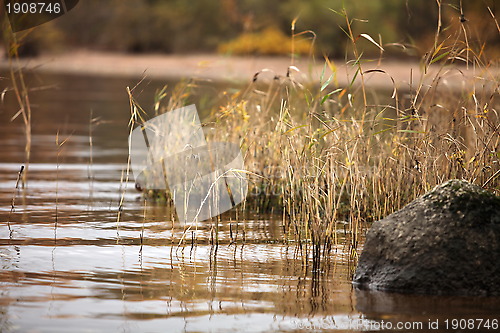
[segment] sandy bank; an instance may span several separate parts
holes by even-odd
[[[39,72],[77,74],[118,77],[140,77],[144,75],[153,79],[176,80],[182,78],[197,78],[218,81],[237,82],[242,83],[251,81],[255,73],[264,70],[259,76],[260,79],[271,79],[276,75],[285,76],[291,63],[290,58],[280,57],[230,57],[213,54],[189,55],[134,55],[80,51],[56,55],[48,55],[27,59],[21,59],[19,64],[14,66]],[[368,86],[376,88],[392,89],[393,85],[391,77],[398,88],[407,89],[412,81],[414,86],[420,81],[421,73],[420,65],[416,63],[388,61],[376,62],[378,61],[363,63],[364,72],[378,68],[386,73],[374,72],[365,74],[365,82]],[[440,84],[444,86],[458,87],[470,84],[474,77],[492,78],[500,76],[498,68],[489,71],[468,69],[463,66],[442,68],[442,77]],[[305,59],[296,61],[292,64],[300,71],[290,70],[293,77],[301,82],[310,81],[318,82],[324,65],[324,59],[318,59],[314,62]],[[349,85],[355,73],[356,67],[335,60],[336,76],[332,82],[337,82],[341,86]],[[438,70],[438,66],[434,66],[426,76],[425,82],[430,83],[434,73]],[[9,68],[9,61],[3,57],[0,61],[0,69],[5,70]],[[331,70],[327,69],[324,80],[330,76]],[[356,80],[360,80],[359,74]]]

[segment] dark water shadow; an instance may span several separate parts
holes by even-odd
[[[500,297],[469,297],[401,294],[370,290],[362,290],[355,287],[356,308],[366,319],[381,322],[391,322],[394,328],[397,323],[408,324],[407,331],[456,331],[466,330],[495,331],[498,324],[500,311]],[[421,329],[418,325],[412,323],[421,323]],[[410,329],[410,324],[415,325]]]

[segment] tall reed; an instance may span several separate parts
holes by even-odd
[[[26,183],[28,175],[29,165],[31,154],[31,146],[32,142],[31,129],[32,122],[31,121],[32,110],[29,95],[29,90],[25,80],[22,68],[19,61],[19,54],[18,50],[23,40],[29,32],[19,33],[14,33],[11,28],[7,19],[2,20],[4,40],[7,44],[7,53],[9,61],[10,76],[12,87],[9,88],[14,92],[19,108],[19,111],[11,117],[11,121],[13,121],[20,116],[21,116],[24,125],[25,147],[24,156],[25,154],[25,159],[24,163],[25,169],[22,175],[22,186],[24,187]]]
[[[303,85],[288,75],[276,79],[267,86],[258,86],[258,79],[245,91],[232,95],[225,106],[213,113],[220,128],[218,140],[239,140],[245,155],[247,167],[262,177],[254,177],[247,206],[258,210],[269,205],[273,208],[284,211],[284,224],[289,236],[304,246],[307,253],[309,244],[314,258],[322,257],[330,251],[332,244],[337,244],[337,231],[346,231],[354,256],[364,224],[381,218],[399,209],[434,186],[450,178],[462,178],[500,193],[500,117],[498,113],[500,79],[493,63],[484,58],[484,51],[469,43],[472,39],[464,22],[454,22],[460,26],[437,30],[434,46],[421,61],[422,73],[411,88],[394,86],[393,92],[385,93],[370,90],[365,83],[365,75],[388,75],[383,69],[363,70],[364,60],[356,45],[362,36],[384,51],[383,45],[366,34],[354,35],[352,23],[346,12],[337,12],[344,17],[347,25],[346,33],[352,44],[352,55],[347,57],[347,63],[354,67],[355,77],[348,87],[333,86],[323,73],[319,83]],[[468,78],[463,72],[469,67],[474,75]],[[453,80],[455,84],[447,87],[443,84],[443,80]],[[445,30],[454,34],[443,35]]]
[[[357,46],[361,39],[367,40],[380,49],[382,57],[385,45],[366,34],[355,35],[352,21],[345,11],[339,11],[348,26],[345,32],[352,45],[352,54],[346,54],[346,62],[355,72],[350,85],[341,87],[334,84],[335,69],[327,58],[319,82],[306,83],[295,79],[293,73],[301,70],[292,65],[284,76],[276,75],[270,82],[261,83],[263,72],[256,73],[248,87],[232,94],[224,92],[225,104],[212,111],[209,124],[217,129],[206,134],[209,140],[239,142],[244,155],[246,167],[251,173],[249,194],[243,206],[243,210],[280,212],[283,216],[284,241],[297,243],[305,259],[313,257],[313,268],[320,268],[323,258],[327,258],[334,245],[339,244],[339,232],[345,233],[351,255],[355,257],[365,224],[382,218],[401,208],[436,185],[450,178],[462,178],[496,192],[500,193],[500,116],[498,112],[500,79],[494,63],[484,58],[483,45],[471,45],[466,23],[458,21],[445,29],[439,24],[433,48],[421,60],[421,76],[415,80],[409,70],[410,87],[394,86],[391,92],[375,91],[365,84],[365,78],[374,75],[388,75],[383,68],[364,70],[365,60]],[[179,87],[171,98],[166,98],[167,105],[155,108],[157,114],[186,102],[177,92],[187,89]],[[453,80],[453,85],[444,85],[444,80]],[[472,70],[473,76],[466,76],[466,69]]]

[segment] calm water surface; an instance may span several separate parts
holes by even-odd
[[[12,94],[8,92],[0,110],[0,138],[2,145],[0,159],[0,332],[291,332],[388,330],[387,321],[395,328],[398,322],[415,326],[399,331],[446,331],[445,320],[465,318],[482,319],[500,319],[499,299],[443,298],[354,291],[350,282],[353,266],[344,247],[340,245],[334,249],[328,265],[313,274],[292,243],[284,246],[280,216],[247,214],[236,219],[232,213],[222,217],[218,247],[212,246],[213,236],[210,224],[203,224],[193,233],[188,233],[186,245],[178,246],[184,229],[172,222],[171,212],[160,205],[145,205],[131,183],[127,185],[122,180],[126,168],[129,107],[125,86],[135,86],[136,80],[44,75],[33,75],[29,77],[30,87],[48,87],[32,92],[33,114],[33,142],[28,187],[15,190],[17,174],[24,159],[24,137],[22,119],[9,120],[18,111]],[[139,99],[146,108],[152,104],[154,90],[161,87],[161,83],[146,81],[138,91]],[[215,91],[208,83],[204,92],[214,96],[208,101],[197,100],[199,111],[217,101]],[[122,194],[124,201],[120,221],[116,222]],[[429,330],[429,322],[439,321],[439,330]],[[1,90],[8,85],[9,80],[1,80]],[[192,236],[196,238],[196,246],[191,245]],[[90,127],[90,117],[96,118]]]

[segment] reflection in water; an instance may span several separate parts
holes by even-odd
[[[126,166],[129,107],[124,88],[129,83],[121,81],[49,76],[44,80],[58,84],[59,91],[46,90],[33,93],[33,147],[27,187],[15,189],[15,180],[23,160],[24,140],[22,123],[9,121],[16,102],[6,96],[4,112],[0,114],[0,138],[5,148],[0,161],[0,218],[3,222],[0,228],[0,311],[2,331],[20,331],[63,332],[72,326],[72,331],[199,331],[230,332],[295,330],[291,319],[320,317],[330,315],[357,315],[352,301],[349,274],[343,249],[339,246],[329,265],[313,279],[310,270],[293,244],[284,245],[280,216],[254,216],[249,214],[236,220],[231,212],[222,216],[217,233],[218,247],[214,240],[214,227],[210,222],[201,223],[185,234],[185,227],[174,223],[172,209],[149,202],[146,206],[132,185],[122,181]],[[117,224],[117,216],[121,193],[125,188],[122,216]],[[152,101],[152,88],[143,92]],[[90,110],[99,123],[90,123]],[[63,146],[57,146],[56,137],[60,142],[66,140]],[[88,134],[92,132],[92,148]]]
[[[23,159],[24,142],[21,123],[8,121],[16,111],[14,101],[7,95],[0,116],[0,139],[3,147],[0,164],[0,331],[66,332],[111,331],[218,332],[284,332],[328,330],[360,331],[365,328],[352,325],[358,320],[370,323],[390,318],[408,320],[430,318],[439,313],[467,317],[485,317],[499,312],[498,302],[486,303],[406,296],[364,292],[353,293],[350,281],[352,266],[343,246],[334,247],[329,263],[314,270],[301,256],[296,245],[284,243],[280,216],[255,216],[247,214],[236,219],[231,212],[222,216],[218,229],[218,247],[214,243],[214,226],[209,222],[200,224],[184,235],[184,227],[172,222],[173,211],[161,204],[143,203],[133,185],[122,183],[126,166],[129,106],[124,87],[133,84],[124,81],[60,76],[44,77],[45,84],[58,83],[59,91],[46,90],[33,93],[33,144],[28,187],[15,190],[15,181]],[[152,92],[157,86],[152,82],[143,93],[146,100],[152,101]],[[117,215],[121,194],[126,188],[122,214],[118,224]],[[89,129],[90,111],[101,120]],[[61,141],[67,139],[61,149],[56,144],[57,132]],[[89,146],[89,132],[94,138]]]
[[[490,324],[497,322],[500,311],[500,298],[496,297],[463,297],[441,296],[411,295],[356,289],[356,306],[357,310],[365,314],[365,318],[377,321],[386,320],[395,324],[399,322],[418,322],[423,323],[423,328],[434,331],[438,328],[445,331],[453,329],[454,319],[462,320],[462,325],[467,322],[462,319],[474,320],[475,322],[473,327],[477,329],[480,321],[484,324],[489,320]],[[483,328],[483,330],[488,330],[488,328]],[[431,325],[437,323],[437,325]]]

